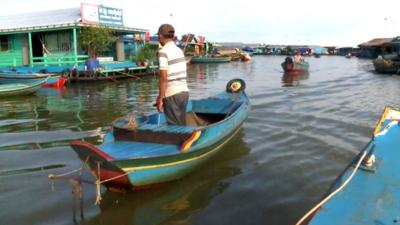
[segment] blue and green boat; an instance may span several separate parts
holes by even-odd
[[[74,141],[70,144],[81,160],[98,180],[104,185],[109,188],[139,189],[148,188],[158,184],[179,179],[205,163],[220,150],[223,145],[229,141],[240,128],[248,115],[250,108],[249,100],[244,91],[245,83],[240,79],[235,79],[228,83],[227,90],[213,97],[189,101],[186,116],[186,126],[168,125],[163,113],[156,113],[141,117],[127,116],[113,122],[111,131],[106,134],[103,144],[97,146],[81,141]]]
[[[364,224],[398,224],[400,221],[400,181],[399,175],[400,167],[399,159],[400,159],[400,110],[390,107],[386,107],[373,133],[372,139],[364,150],[359,153],[333,184],[326,197],[321,202],[323,206],[318,205],[308,213],[309,218],[303,217],[303,221],[310,220],[308,224],[314,225],[337,224],[355,225]],[[300,222],[296,224],[305,224],[305,222]]]
[[[26,84],[22,83],[2,84],[0,84],[0,97],[8,97],[15,96],[32,94],[33,93],[40,89],[42,85],[46,82],[46,79],[43,79],[36,81],[33,83]]]

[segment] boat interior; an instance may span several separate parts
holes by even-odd
[[[207,99],[190,101],[187,106],[186,120],[187,126],[167,125],[164,114],[156,113],[146,116],[136,118],[127,116],[113,123],[113,139],[107,142],[97,147],[116,159],[137,158],[150,157],[175,154],[179,154],[183,143],[193,136],[194,131],[204,129],[208,126],[212,125],[224,120],[236,111],[244,102],[228,99],[216,99],[211,98]],[[126,126],[134,119],[134,127]]]
[[[207,99],[194,101],[188,104],[186,116],[186,126],[172,125],[167,124],[164,115],[158,113],[136,119],[135,127],[133,129],[125,125],[129,123],[129,119],[127,119],[114,125],[114,137],[115,141],[133,141],[180,145],[188,138],[192,135],[193,131],[201,129],[221,121],[231,114],[240,107],[241,102],[226,100],[216,100]]]

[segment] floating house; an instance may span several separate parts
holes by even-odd
[[[385,54],[391,54],[393,51],[392,44],[393,38],[376,38],[362,44],[358,45],[360,49],[359,57],[362,58],[368,58],[373,59],[377,58],[378,55]]]
[[[124,26],[123,13],[121,9],[112,8],[101,5],[95,5],[82,3],[80,8],[65,9],[7,16],[0,16],[0,68],[8,67],[45,69],[49,72],[60,72],[66,68],[76,67],[82,68],[88,56],[87,50],[83,49],[79,37],[79,33],[83,27],[97,27],[104,26],[110,28],[115,36],[119,37],[112,45],[106,55],[101,55],[104,61],[115,62],[124,62],[127,58],[125,44],[126,46],[127,39],[123,37],[129,35],[134,38],[133,45],[135,50],[139,49],[146,38],[147,29],[133,28]]]

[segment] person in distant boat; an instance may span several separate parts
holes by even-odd
[[[186,79],[187,75],[185,58],[182,50],[176,46],[173,40],[175,33],[173,26],[169,24],[162,24],[158,29],[159,42],[162,47],[158,52],[159,66],[160,75],[159,80],[159,94],[157,98],[156,104],[158,112],[164,112],[168,125],[179,125],[186,126],[186,107],[189,97],[189,91]]]
[[[304,59],[301,55],[299,51],[297,51],[296,53],[295,51],[294,60],[295,63],[300,63],[304,62]]]

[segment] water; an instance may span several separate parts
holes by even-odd
[[[95,189],[93,185],[84,185],[84,220],[80,221],[78,212],[76,217],[79,224],[93,225],[98,224],[130,224],[293,224],[323,196],[335,178],[370,139],[373,128],[385,105],[398,105],[400,77],[380,75],[371,72],[371,61],[336,57],[306,58],[310,63],[310,74],[284,77],[279,65],[285,57],[273,56],[254,56],[251,62],[213,65],[190,65],[189,70],[189,85],[191,98],[207,97],[224,90],[227,81],[238,76],[247,82],[247,91],[252,104],[252,111],[239,133],[207,165],[181,180],[167,184],[157,189],[128,194],[108,192],[102,188],[103,200],[100,206],[94,205]],[[25,224],[73,224],[73,204],[70,184],[65,180],[56,181],[54,193],[46,176],[50,173],[64,173],[80,167],[80,162],[68,144],[70,140],[82,139],[97,145],[113,120],[128,113],[143,114],[154,110],[153,104],[158,93],[157,80],[152,77],[147,78],[69,85],[64,90],[42,89],[36,95],[4,99],[0,99],[0,225]],[[85,173],[85,179],[91,179],[91,174]]]

